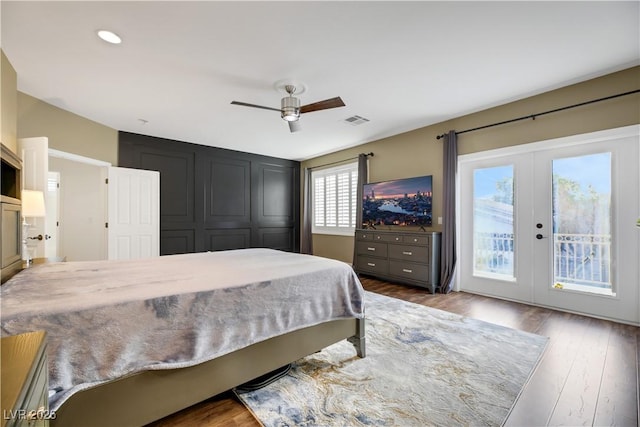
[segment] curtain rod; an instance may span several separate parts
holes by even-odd
[[[513,119],[478,127],[457,132],[456,135],[488,128],[518,121],[529,119],[535,120],[536,117],[561,111],[586,105],[598,102],[633,94],[640,92],[640,88],[636,90],[609,96],[576,104],[555,109],[520,117]],[[436,137],[438,140],[447,135],[443,134]]]
[[[353,160],[358,159],[358,156],[354,157],[353,157],[345,159],[324,164],[312,167],[309,169],[314,169],[318,168],[332,165],[349,161],[349,160]],[[371,152],[368,152],[370,153],[362,153],[366,156],[369,157],[373,157],[375,153]]]

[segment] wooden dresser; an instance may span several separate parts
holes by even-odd
[[[1,166],[0,193],[0,225],[2,240],[0,247],[0,283],[2,283],[21,270],[22,246],[21,207],[21,187],[22,163],[19,157],[3,144],[0,143],[0,162]]]
[[[55,414],[48,412],[48,369],[46,347],[46,332],[40,331],[1,338],[0,348],[1,356],[0,379],[2,384],[0,398],[2,412],[1,417],[1,427],[41,427],[49,425],[49,419],[54,418]]]
[[[440,268],[440,232],[432,232],[379,231],[367,229],[358,229],[355,236],[356,256],[354,262],[356,272],[373,276],[388,280],[424,287],[434,293],[439,284]]]

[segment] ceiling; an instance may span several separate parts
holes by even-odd
[[[616,2],[366,2],[322,2],[110,1],[35,2],[1,1],[1,46],[18,74],[18,90],[56,106],[118,130],[296,160],[302,160],[397,134],[640,64],[640,2]],[[233,100],[279,108],[283,82],[303,86],[302,105],[340,96],[347,106],[303,114],[300,119],[301,132],[291,133],[277,112],[229,104]],[[107,44],[95,35],[100,28],[116,32],[124,40],[118,45]],[[370,120],[356,126],[344,120],[357,115]]]

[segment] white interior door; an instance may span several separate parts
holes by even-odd
[[[108,176],[108,259],[129,259],[159,256],[159,172],[115,167],[109,167]]]
[[[639,126],[622,128],[463,156],[459,163],[459,283],[462,290],[510,299],[632,323],[640,325],[640,231],[635,226],[640,210],[638,161],[640,157]]]
[[[22,162],[22,189],[42,191],[44,197],[47,193],[48,169],[48,138],[44,137],[36,137],[19,139],[19,144]],[[27,245],[31,253],[31,258],[41,258],[45,257],[45,247],[44,240],[48,238],[47,230],[46,217],[26,218],[29,225],[27,235]],[[42,236],[43,240],[33,239],[38,236]],[[27,254],[23,254],[24,260]]]
[[[45,240],[45,256],[48,258],[56,258],[59,253],[59,245],[60,239],[59,230],[60,208],[60,176],[59,172],[48,172],[47,191],[45,194],[46,214],[46,229],[50,239]]]

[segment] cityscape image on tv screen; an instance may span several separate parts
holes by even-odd
[[[432,222],[432,175],[365,184],[363,188],[363,226],[387,225],[408,226],[430,226]]]

